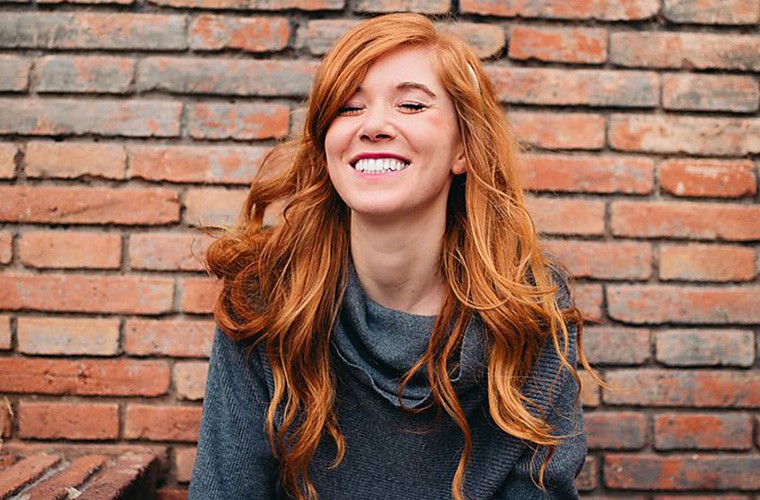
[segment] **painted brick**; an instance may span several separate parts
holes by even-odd
[[[643,237],[651,238],[662,237],[704,239],[719,239],[733,241],[748,241],[760,239],[760,206],[716,203],[676,202],[648,202],[615,201],[611,202],[611,226],[613,233],[618,236]]]
[[[687,370],[638,368],[632,369],[608,370],[604,377],[610,388],[603,389],[603,400],[608,405],[631,405],[655,407],[667,406],[701,408],[709,407],[718,408],[760,408],[760,375],[757,371],[735,370]]]
[[[72,312],[140,314],[158,314],[169,312],[172,307],[174,287],[173,279],[158,277],[76,275],[56,274],[32,275],[7,273],[0,275],[0,308],[11,310],[30,310]]]
[[[707,24],[711,25],[720,24],[754,24],[760,22],[760,4],[755,0],[664,0],[663,11],[665,18],[672,22],[683,23]]]
[[[295,9],[307,11],[332,10],[342,10],[345,5],[345,0],[280,0],[273,2],[270,0],[149,0],[149,3],[166,6],[181,8],[226,9],[263,10],[282,10]]]
[[[296,47],[301,48],[306,48],[311,54],[320,56],[326,54],[338,39],[355,26],[359,24],[359,21],[346,19],[317,19],[310,20],[300,27],[297,33]]]
[[[40,58],[35,65],[37,80],[36,91],[41,92],[103,93],[121,94],[129,91],[134,74],[135,64],[134,60],[129,58],[109,56],[80,56],[54,55]]]
[[[187,362],[176,362],[173,368],[173,379],[177,397],[180,399],[197,401],[204,398],[205,394],[208,366],[208,362],[192,361]]]
[[[594,235],[603,234],[605,226],[604,217],[606,204],[602,201],[571,199],[541,198],[533,198],[528,200],[528,208],[539,231],[543,233],[554,234]]]
[[[126,166],[126,154],[124,146],[120,144],[70,142],[32,141],[27,144],[24,160],[26,176],[33,178],[77,178],[86,176],[99,177],[110,179],[124,179]]]
[[[205,237],[201,234],[173,233],[138,233],[130,235],[129,246],[129,262],[132,269],[162,270],[171,271],[175,270],[196,271],[204,270],[203,260],[206,250],[211,242],[210,238]]]
[[[0,143],[0,179],[13,179],[16,175],[16,171],[15,158],[18,152],[18,148],[15,144],[9,143]]]
[[[17,322],[17,333],[18,351],[25,354],[48,355],[88,355],[111,356],[119,354],[119,320],[115,318],[81,318],[59,317],[18,317]]]
[[[604,279],[648,279],[652,272],[652,250],[651,245],[647,243],[622,241],[615,242],[581,241],[567,240],[549,240],[544,242],[547,250],[558,258],[561,263],[567,267],[575,278],[584,278],[588,277]]]
[[[221,284],[209,277],[201,278],[183,278],[178,284],[182,294],[181,303],[181,310],[186,313],[207,314],[212,312],[218,295],[221,289]]]
[[[126,353],[139,356],[156,355],[183,357],[209,357],[213,342],[215,325],[213,321],[187,320],[135,320],[126,320],[124,331],[125,335],[124,349]]]
[[[26,485],[34,481],[44,474],[46,470],[60,462],[60,457],[55,455],[38,454],[20,460],[6,469],[0,479],[0,498],[7,498],[20,490]]]
[[[662,86],[662,95],[663,105],[665,109],[690,111],[751,112],[757,111],[760,103],[760,92],[758,83],[753,77],[733,75],[675,74],[663,75]]]
[[[599,387],[590,376],[589,373],[583,370],[579,370],[578,374],[581,380],[581,392],[580,394],[583,407],[590,408],[599,406],[601,400]]]
[[[288,134],[289,110],[288,106],[276,104],[246,103],[232,103],[206,102],[189,104],[187,108],[187,121],[188,133],[195,139],[236,139],[240,140],[282,138]]]
[[[478,57],[482,59],[494,56],[499,54],[505,46],[506,40],[504,29],[500,26],[489,23],[458,22],[454,23],[435,23],[438,30],[451,32],[468,43]]]
[[[746,414],[730,413],[711,413],[688,414],[669,413],[656,415],[654,422],[654,449],[661,450],[695,449],[730,450],[749,450],[752,446],[752,424],[750,416]]]
[[[659,174],[660,184],[663,190],[676,196],[736,197],[754,195],[758,192],[754,164],[749,160],[671,159],[661,163],[659,167]]]
[[[184,204],[183,222],[190,225],[197,226],[220,225],[232,225],[237,219],[240,213],[248,191],[205,188],[189,189],[185,195]]]
[[[166,394],[169,388],[170,372],[168,365],[164,361],[109,360],[76,360],[33,358],[0,358],[0,391],[15,393],[31,393],[65,395],[140,396],[158,396]]]
[[[606,121],[603,115],[579,113],[543,112],[529,112],[521,111],[509,113],[508,117],[514,127],[520,141],[529,145],[552,149],[582,149],[591,150],[600,149],[604,146]]]
[[[206,183],[225,183],[249,185],[265,155],[270,151],[270,147],[253,146],[153,146],[129,145],[128,150],[130,169],[130,176],[155,181]]]
[[[83,483],[107,462],[107,457],[99,455],[89,455],[73,460],[66,469],[52,477],[41,482],[23,493],[29,497],[29,500],[56,499],[64,499],[68,497],[69,492],[67,488],[77,488]]]
[[[590,449],[634,450],[643,448],[647,442],[647,419],[645,415],[633,412],[594,412],[584,415],[584,428]]]
[[[388,13],[402,11],[407,11],[430,14],[443,14],[448,13],[451,7],[450,1],[446,0],[355,0],[353,4],[353,10],[357,12],[366,13]]]
[[[7,350],[11,349],[12,345],[11,336],[11,320],[9,316],[5,315],[0,315],[0,350]]]
[[[0,91],[5,92],[24,92],[27,90],[29,81],[29,73],[31,66],[31,60],[29,59],[12,55],[0,55]]]
[[[760,310],[757,306],[757,298],[760,291],[757,287],[711,287],[660,285],[608,285],[607,290],[608,315],[613,318],[622,322],[638,324],[653,324],[671,322],[690,324],[751,324],[760,322]]]
[[[125,410],[124,439],[134,439],[158,441],[172,441],[195,442],[198,438],[202,408],[198,406],[160,406],[137,404],[129,404]]]
[[[80,99],[32,99],[24,100],[0,98],[0,108],[6,111],[0,115],[0,134],[43,135],[90,135],[140,137],[179,137],[180,123],[181,103],[176,102],[149,100],[138,100]]]
[[[568,28],[540,27],[516,25],[511,27],[509,42],[509,58],[519,60],[533,59],[548,62],[563,62],[581,64],[600,64],[605,62],[607,58],[607,30],[597,28]]]
[[[21,401],[18,409],[19,437],[31,439],[93,440],[109,440],[118,439],[119,431],[119,408],[117,403],[63,403],[33,402]]]
[[[121,259],[121,238],[119,234],[111,233],[99,233],[80,231],[32,231],[22,233],[19,242],[19,253],[21,262],[28,267],[43,268],[81,268],[104,269],[119,269]]]
[[[12,261],[13,255],[13,234],[9,232],[5,231],[0,231],[0,264],[8,264]]]
[[[667,366],[726,366],[751,367],[755,361],[754,342],[754,333],[749,330],[714,330],[665,330],[656,332],[656,359],[661,363]]]
[[[234,49],[250,52],[278,51],[286,48],[290,34],[290,27],[288,19],[284,17],[238,17],[203,14],[192,20],[189,29],[189,43],[191,48],[195,50],[211,50]]]
[[[598,471],[599,467],[595,456],[587,456],[583,466],[579,474],[575,480],[575,487],[581,492],[593,490],[597,487],[598,481]]]
[[[585,354],[592,365],[641,365],[650,360],[650,330],[634,328],[592,326],[584,328],[582,342]]]
[[[117,189],[94,187],[58,187],[0,186],[0,221],[27,223],[73,223],[96,224],[153,225],[175,222],[179,219],[179,201],[176,191],[162,188],[148,189],[133,188]]]
[[[175,448],[175,464],[177,472],[177,478],[178,482],[186,483],[189,482],[192,476],[192,472],[197,452],[197,448]]]
[[[595,284],[581,284],[575,286],[575,298],[576,304],[582,313],[586,321],[600,321],[601,315],[603,296],[603,291],[601,285]]]
[[[725,245],[710,245],[691,244],[687,245],[663,245],[660,249],[660,260],[659,271],[661,280],[710,281],[748,281],[754,279],[756,274],[755,265],[756,254],[754,249],[745,247]]]
[[[460,9],[463,14],[476,14],[509,17],[517,16],[531,18],[578,19],[594,19],[614,21],[649,19],[659,12],[659,2],[655,0],[609,0],[601,2],[591,2],[587,0],[570,0],[562,2],[558,2],[551,0],[535,0],[528,2],[520,0],[461,0]]]

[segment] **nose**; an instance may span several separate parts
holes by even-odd
[[[394,138],[396,134],[395,128],[392,123],[389,115],[391,111],[381,106],[376,106],[366,110],[364,114],[364,120],[360,129],[360,136],[362,140],[366,140],[372,142],[386,140]]]

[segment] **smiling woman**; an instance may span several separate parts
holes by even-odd
[[[478,498],[577,498],[574,482],[587,453],[581,419],[576,358],[589,368],[580,349],[580,316],[568,291],[567,278],[546,258],[526,208],[517,172],[516,142],[489,80],[470,47],[417,14],[392,14],[365,21],[345,35],[326,57],[316,74],[302,136],[275,149],[252,186],[239,223],[211,246],[207,256],[209,267],[225,283],[214,310],[218,327],[210,366],[199,446],[190,492],[191,498]],[[278,201],[287,202],[281,222],[272,227],[263,226],[264,209]]]

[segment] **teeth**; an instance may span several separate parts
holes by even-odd
[[[408,166],[408,163],[396,159],[388,158],[382,158],[378,159],[362,159],[357,162],[354,167],[357,171],[368,173],[379,173],[402,170]]]

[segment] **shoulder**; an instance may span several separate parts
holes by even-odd
[[[240,389],[241,395],[245,394],[253,397],[260,402],[268,402],[273,392],[273,379],[268,361],[262,345],[254,346],[249,342],[235,340],[231,338],[216,326],[209,370],[222,375],[227,380],[232,382],[232,386],[226,390]]]

